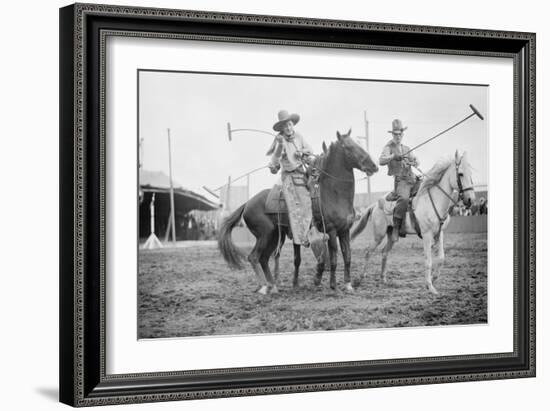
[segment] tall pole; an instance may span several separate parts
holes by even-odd
[[[170,196],[171,211],[170,219],[171,217],[172,240],[174,247],[176,244],[175,219],[174,193],[172,175],[171,149],[171,141],[170,130],[168,127],[167,132],[168,137],[169,165],[169,169],[170,191]]]
[[[369,124],[366,111],[364,111],[365,134],[365,138],[366,150],[370,155],[369,148]],[[367,176],[367,184],[368,202],[370,205],[371,201],[371,183],[370,176]]]
[[[139,141],[139,149],[140,147],[139,154],[139,168],[141,169],[143,165],[143,161],[144,153],[143,154],[144,149],[143,144],[144,140],[143,136]]]

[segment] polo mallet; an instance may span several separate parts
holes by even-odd
[[[447,132],[454,128],[460,124],[466,121],[470,118],[474,116],[475,116],[479,117],[482,121],[484,118],[478,110],[471,104],[469,106],[473,112],[469,115],[463,119],[448,128],[418,145],[414,147],[402,155],[404,157],[413,151],[429,142]]]
[[[268,168],[268,166],[263,166],[252,170],[236,178],[231,180],[231,184],[232,184],[237,181],[252,174],[265,168]],[[225,184],[221,186],[214,189],[211,189],[203,185],[202,188],[209,193],[214,196],[218,198],[219,198],[219,195],[215,193],[221,190],[221,189],[227,185],[228,184]]]

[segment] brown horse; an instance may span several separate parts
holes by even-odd
[[[323,142],[323,154],[317,157],[313,166],[320,175],[319,180],[320,207],[317,199],[312,199],[313,207],[313,221],[319,232],[325,232],[329,235],[328,245],[330,260],[330,288],[336,289],[337,239],[339,239],[344,261],[344,278],[346,290],[352,291],[350,272],[351,257],[350,240],[350,228],[354,222],[355,212],[353,205],[355,190],[354,168],[363,171],[369,176],[378,171],[377,166],[366,151],[350,137],[351,129],[345,134],[337,133],[337,141],[333,142],[328,150]],[[282,218],[266,212],[265,205],[269,189],[260,192],[232,213],[223,223],[220,230],[218,241],[219,248],[225,260],[231,268],[241,269],[246,255],[234,245],[231,239],[231,231],[243,218],[247,226],[256,238],[256,243],[248,258],[260,284],[259,293],[266,294],[270,286],[273,293],[277,292],[277,283],[279,272],[279,254],[275,253],[275,266],[273,278],[268,263],[270,258],[282,245],[289,230],[288,217]],[[294,244],[294,287],[298,285],[299,266],[301,262],[300,245]],[[318,259],[315,285],[320,284],[325,267],[324,259]]]

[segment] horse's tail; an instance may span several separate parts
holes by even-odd
[[[231,235],[233,228],[240,222],[246,203],[245,203],[224,220],[221,226],[218,238],[218,247],[225,261],[226,261],[230,268],[235,269],[244,269],[243,262],[246,256],[244,252],[235,246],[232,240]]]
[[[362,216],[361,217],[358,223],[353,228],[351,232],[351,240],[355,239],[365,228],[376,204],[376,203],[367,208],[366,213]]]

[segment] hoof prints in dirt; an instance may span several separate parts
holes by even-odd
[[[292,246],[284,246],[281,258],[281,274],[278,294],[259,295],[254,293],[256,287],[255,276],[251,269],[230,271],[216,249],[197,249],[193,248],[140,251],[138,285],[138,329],[140,338],[152,338],[342,330],[356,329],[487,323],[487,259],[486,236],[478,234],[447,234],[446,241],[447,258],[440,277],[435,285],[441,294],[433,297],[426,289],[424,282],[424,261],[421,242],[413,238],[407,238],[397,244],[388,261],[388,281],[385,285],[380,278],[380,255],[374,255],[367,269],[367,276],[360,280],[360,273],[364,270],[363,259],[366,242],[360,238],[352,244],[352,282],[355,290],[352,294],[344,291],[343,273],[341,259],[337,271],[337,290],[330,289],[328,272],[324,275],[320,287],[312,284],[317,265],[311,253],[303,253],[299,287],[293,288],[291,271],[293,266]]]

